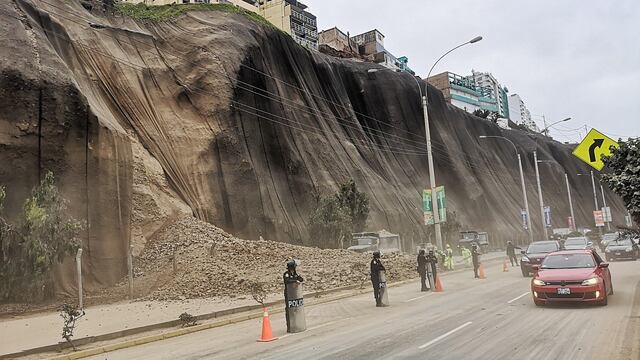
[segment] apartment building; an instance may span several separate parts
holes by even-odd
[[[480,87],[476,82],[474,76],[464,76],[449,72],[444,72],[427,78],[428,83],[439,89],[444,95],[445,101],[467,112],[472,113],[477,110],[487,110],[493,112],[498,112],[498,102],[494,91],[490,88]]]
[[[261,15],[275,26],[291,35],[296,42],[308,48],[318,50],[318,41],[317,20],[316,16],[307,11],[307,6],[300,1],[292,0],[259,0],[258,3],[260,16]]]
[[[358,44],[346,34],[342,31],[336,27],[322,31],[319,34],[319,45],[326,45],[338,51],[354,54],[358,54]]]
[[[513,94],[508,97],[508,99],[510,118],[514,123],[523,125],[530,129],[534,131],[538,131],[538,127],[536,123],[532,120],[531,114],[529,110],[526,106],[524,102],[518,94]]]
[[[510,118],[509,113],[508,96],[508,92],[507,88],[502,86],[494,76],[490,73],[477,72],[472,69],[472,75],[475,81],[477,87],[491,90],[486,90],[486,92],[493,92],[496,98],[497,102],[497,111],[500,117],[505,118]]]
[[[384,44],[385,37],[378,29],[374,29],[361,34],[356,35],[351,38],[358,46],[358,50],[359,54],[374,62],[393,70],[405,71],[415,75],[414,71],[408,67],[408,59],[405,55],[399,58],[387,51]]]

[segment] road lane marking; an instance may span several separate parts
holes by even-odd
[[[421,350],[449,336],[458,331],[472,324],[471,320],[470,322],[465,323],[458,327],[434,339],[418,347],[421,349]]]
[[[431,294],[426,294],[424,295],[410,299],[405,301],[405,302],[409,302],[424,298],[425,297]]]
[[[529,294],[531,293],[528,291],[519,296],[513,299],[508,301],[507,303],[510,304],[516,301]]]
[[[288,333],[277,338],[282,339],[283,339],[293,335],[302,334],[306,332],[307,331],[311,331],[340,322],[345,321],[350,319],[352,318],[345,318],[341,319],[332,321],[312,327],[305,329],[307,330],[302,332],[296,333]]]

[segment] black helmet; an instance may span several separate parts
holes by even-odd
[[[434,250],[429,250],[429,254],[432,255],[434,254]]]
[[[425,254],[425,250],[424,249],[420,249],[419,252],[420,255],[424,255]]]
[[[373,252],[373,256],[375,259],[379,259],[381,255],[380,252],[381,251],[375,251]]]
[[[292,261],[287,262],[287,267],[288,271],[290,269],[294,269],[296,268],[296,264],[295,260],[290,260]]]

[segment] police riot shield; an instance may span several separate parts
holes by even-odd
[[[429,262],[426,267],[427,273],[428,287],[429,285],[430,290],[435,290],[435,280],[433,271],[432,266]]]
[[[285,300],[286,308],[287,332],[292,333],[302,332],[306,330],[306,322],[304,310],[303,287],[302,283],[295,282],[293,283],[286,284],[286,295]]]
[[[379,291],[380,301],[383,307],[384,306],[389,306],[388,293],[386,275],[384,270],[380,270],[379,273]]]

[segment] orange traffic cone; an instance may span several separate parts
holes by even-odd
[[[440,278],[438,274],[436,272],[436,279],[435,292],[443,292],[444,290],[442,286]]]
[[[483,264],[481,262],[479,269],[479,273],[480,279],[486,279],[486,277]]]
[[[503,272],[507,272],[509,271],[508,268],[507,260],[505,257],[503,264]]]
[[[273,336],[268,312],[267,308],[264,308],[263,311],[262,332],[261,337],[262,338],[258,339],[258,342],[268,342],[276,340],[278,338]]]

